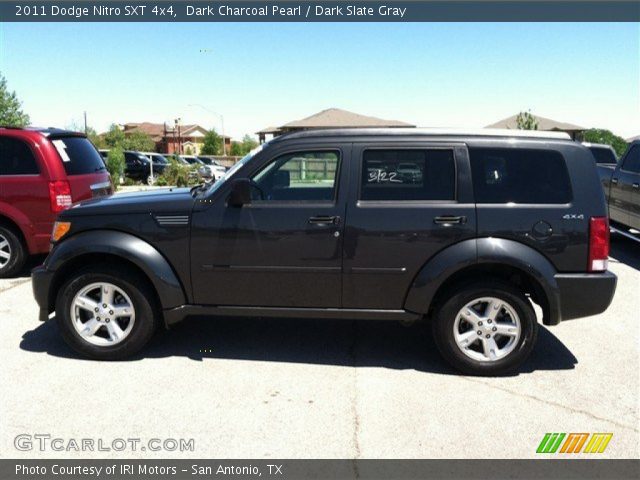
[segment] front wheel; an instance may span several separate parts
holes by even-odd
[[[56,304],[56,320],[64,339],[69,346],[86,357],[103,360],[116,360],[125,358],[137,352],[151,339],[156,327],[156,310],[152,302],[154,295],[146,280],[135,272],[125,268],[109,267],[89,267],[74,274],[60,289]]]
[[[466,374],[475,375],[500,375],[517,369],[529,356],[536,342],[538,327],[536,316],[531,304],[522,293],[504,284],[497,283],[488,285],[471,285],[463,288],[451,296],[436,313],[433,324],[434,340],[444,358],[455,368]]]

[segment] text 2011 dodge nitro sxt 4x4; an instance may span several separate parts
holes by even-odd
[[[532,351],[537,337],[537,320],[531,302],[540,305],[544,325],[603,312],[612,300],[617,278],[607,271],[609,233],[605,200],[591,152],[562,134],[504,131],[455,132],[408,129],[349,129],[300,132],[278,137],[242,159],[219,182],[207,187],[119,195],[83,202],[62,213],[54,229],[52,250],[44,265],[33,271],[33,288],[44,321],[52,311],[66,341],[81,354],[97,359],[119,359],[135,353],[146,344],[159,324],[170,325],[192,315],[329,318],[412,321],[424,318],[431,321],[438,349],[453,366],[470,374],[498,374],[518,367]]]

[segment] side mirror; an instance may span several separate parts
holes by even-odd
[[[228,198],[228,205],[235,207],[241,207],[246,204],[251,204],[251,181],[247,178],[241,178],[234,181],[231,187],[231,192]]]

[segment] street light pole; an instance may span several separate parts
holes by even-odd
[[[190,107],[194,107],[195,106],[201,108],[209,113],[219,117],[221,122],[222,133],[223,141],[223,154],[226,158],[227,155],[226,150],[226,140],[224,123],[224,119],[223,115],[212,110],[200,104],[191,104],[187,105]]]

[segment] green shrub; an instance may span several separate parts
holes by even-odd
[[[120,184],[120,180],[124,173],[125,165],[125,160],[123,150],[119,148],[114,148],[109,151],[106,161],[106,166],[108,171],[111,176],[114,187],[116,191]]]
[[[189,185],[189,167],[180,163],[174,155],[172,155],[167,157],[169,163],[163,172],[161,176],[158,177],[156,181],[158,185],[168,185],[180,187],[185,187]]]

